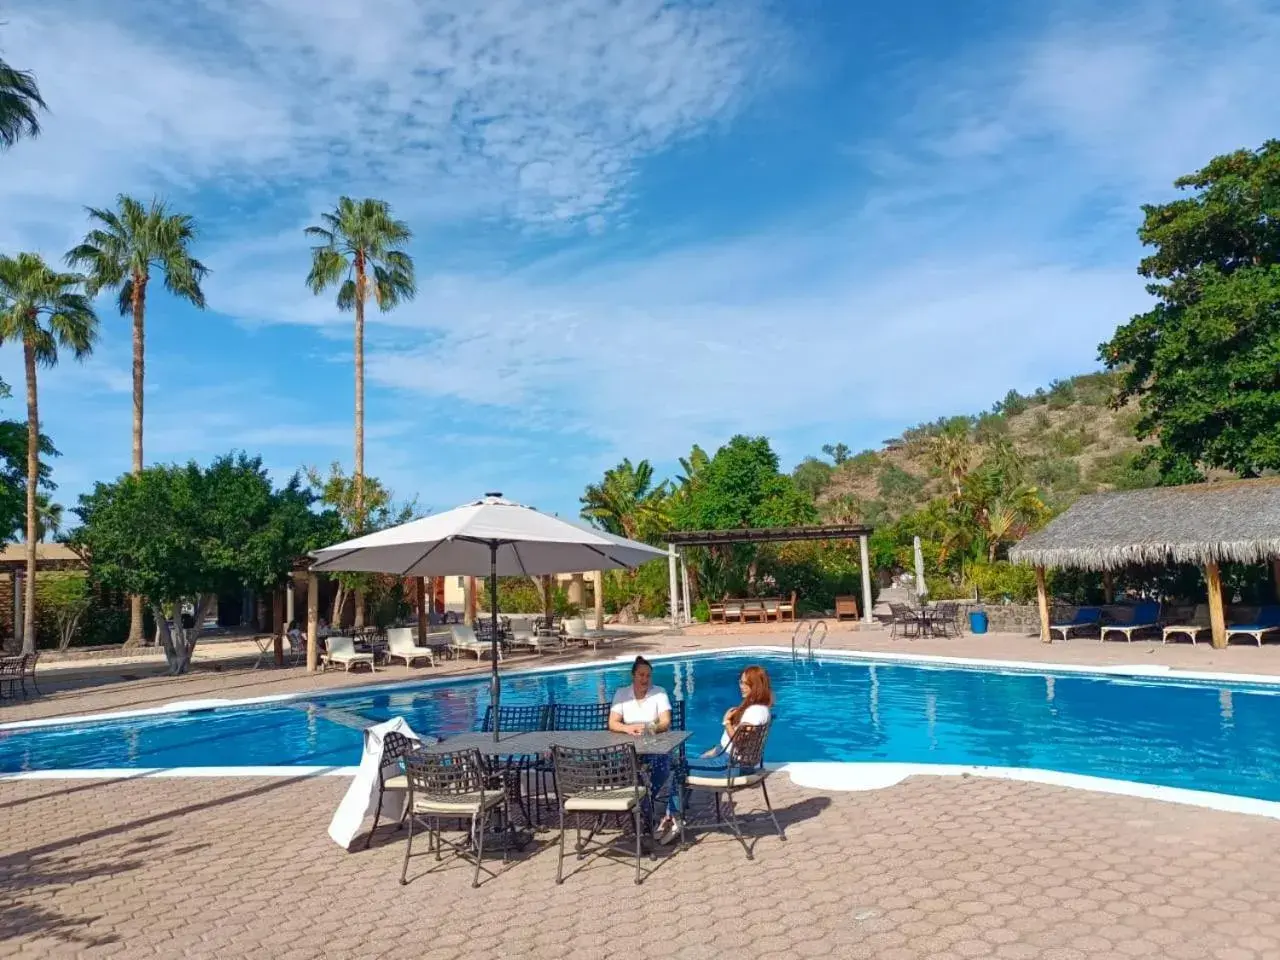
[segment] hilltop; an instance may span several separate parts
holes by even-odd
[[[1058,381],[1027,396],[1012,390],[986,413],[942,418],[913,428],[884,442],[881,448],[852,455],[841,443],[824,448],[827,458],[809,457],[793,471],[798,484],[813,495],[829,518],[883,523],[915,509],[946,492],[946,481],[928,452],[930,439],[945,434],[967,437],[975,465],[997,445],[1006,441],[1025,465],[1029,480],[1037,486],[1046,504],[1059,510],[1081,494],[1111,489],[1132,489],[1155,484],[1156,472],[1135,462],[1144,445],[1133,436],[1138,414],[1134,403],[1115,408],[1110,404],[1119,380],[1116,374],[1101,371]]]

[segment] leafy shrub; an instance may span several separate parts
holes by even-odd
[[[701,599],[693,605],[692,614],[694,620],[700,623],[706,623],[710,621],[709,604],[705,599]]]
[[[1024,603],[1036,598],[1036,580],[1033,568],[1013,564],[1006,561],[999,561],[993,564],[973,564],[965,569],[965,579],[970,590],[976,586],[980,600]]]
[[[894,464],[888,463],[881,468],[878,479],[878,487],[880,496],[891,503],[909,502],[919,495],[924,486],[924,481]]]
[[[1099,484],[1106,485],[1118,490],[1141,489],[1157,485],[1159,478],[1158,469],[1152,464],[1146,463],[1140,449],[1117,453],[1097,461],[1090,472],[1090,479]]]
[[[1072,430],[1057,430],[1048,434],[1045,439],[1045,447],[1060,457],[1071,457],[1079,455],[1084,449],[1085,445],[1081,431]]]
[[[1047,402],[1050,409],[1063,409],[1073,404],[1076,398],[1073,381],[1069,380],[1055,380],[1050,385],[1047,397]]]
[[[1011,389],[1006,395],[1004,399],[995,404],[993,412],[1003,414],[1007,416],[1016,416],[1028,409],[1030,402],[1015,389]]]
[[[1037,485],[1056,490],[1072,489],[1079,484],[1081,476],[1079,462],[1067,459],[1049,458],[1036,461],[1031,465],[1031,475]]]
[[[92,589],[84,573],[77,572],[39,573],[36,583],[36,630],[38,647],[65,649],[65,645],[76,646],[113,645],[123,644],[128,635],[129,615],[127,610],[105,602],[96,590]]]
[[[864,450],[853,457],[843,466],[846,471],[855,476],[870,476],[880,464],[880,456],[875,450]]]
[[[980,443],[990,443],[997,438],[1006,435],[1008,431],[1008,423],[1006,417],[998,413],[983,413],[977,420],[974,426],[974,439]]]

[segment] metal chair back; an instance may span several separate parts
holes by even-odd
[[[735,765],[744,769],[757,769],[763,764],[765,746],[771,724],[767,723],[762,725],[740,724],[737,728],[728,748]]]
[[[536,705],[500,705],[498,717],[501,731],[515,733],[537,732],[551,729],[551,706],[542,704]],[[489,704],[481,723],[481,732],[492,732],[494,728],[493,706]]]
[[[590,798],[594,794],[609,794],[616,795],[618,791],[633,787],[637,803],[640,798],[639,764],[634,744],[627,743],[619,745],[597,748],[575,748],[553,745],[552,752],[557,792],[562,803],[567,798]]]
[[[671,729],[683,731],[687,729],[686,724],[686,701],[682,699],[671,700]]]
[[[394,731],[390,731],[383,735],[382,746],[382,766],[402,760],[416,749],[420,744],[403,734]]]
[[[428,753],[411,752],[404,757],[405,770],[411,799],[416,800],[452,802],[464,797],[470,800],[476,796],[482,800],[487,787],[489,774],[481,753],[476,749],[443,753]]]
[[[607,703],[556,703],[551,706],[551,730],[560,731],[596,731],[608,729],[608,721],[611,705]]]

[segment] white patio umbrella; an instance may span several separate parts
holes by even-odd
[[[497,576],[531,576],[635,567],[668,554],[664,550],[586,527],[501,498],[501,493],[488,493],[483,499],[440,513],[346,541],[314,552],[313,572],[361,571],[385,573],[401,577],[460,575],[491,577],[491,621],[492,663],[491,686],[495,738],[498,732],[500,686],[497,665]]]
[[[914,558],[917,598],[923,608],[928,590],[924,572],[924,562],[920,538],[917,534],[914,538]]]

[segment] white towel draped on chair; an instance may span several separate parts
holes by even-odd
[[[364,748],[358,771],[332,818],[328,831],[331,838],[345,849],[360,833],[366,819],[372,815],[378,802],[378,770],[383,752],[383,737],[390,732],[397,732],[412,740],[419,741],[423,739],[416,734],[402,717],[397,717],[372,726],[364,730]],[[399,820],[406,797],[399,791],[388,790],[383,801],[383,817],[389,821]],[[392,776],[399,772],[390,768],[395,764],[388,764],[387,775]]]

